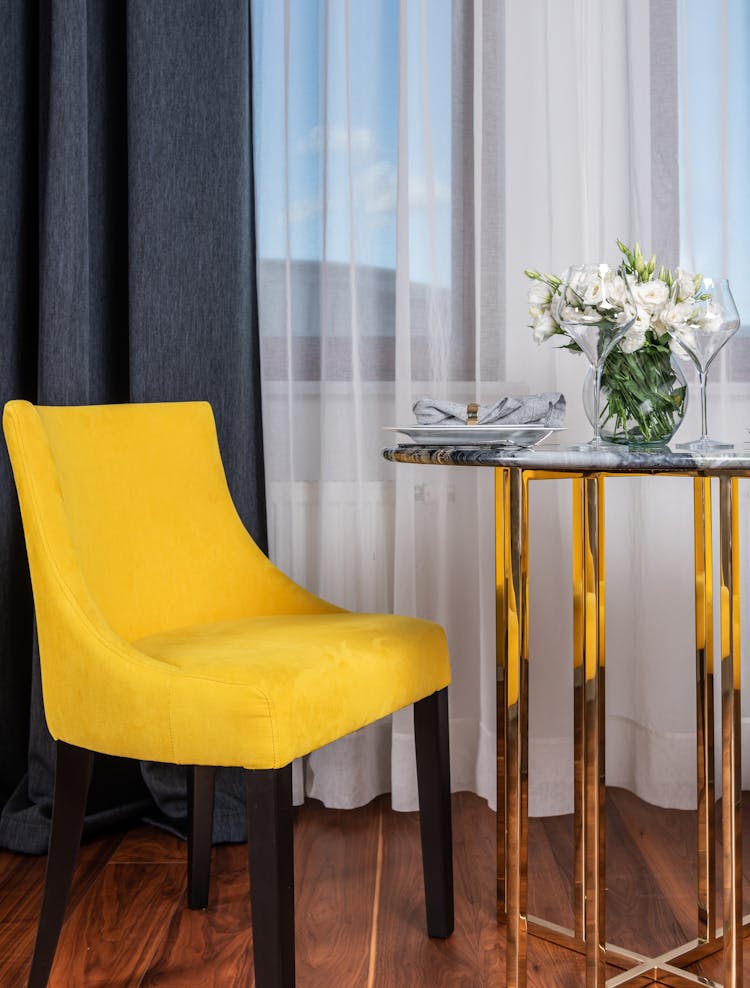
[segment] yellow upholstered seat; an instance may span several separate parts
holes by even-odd
[[[445,689],[451,677],[444,632],[434,623],[392,615],[352,614],[314,596],[286,577],[260,552],[237,516],[226,484],[211,408],[202,402],[52,408],[14,400],[5,407],[4,427],[22,509],[37,615],[45,712],[50,731],[59,744],[56,804],[61,773],[92,752],[196,766],[240,766],[254,773],[283,771],[292,760],[413,702],[439,696],[427,733],[445,720]],[[257,983],[290,984],[287,957],[284,976],[257,971],[259,943],[255,938]],[[45,984],[57,937],[55,932],[50,955],[37,966],[36,984]],[[439,786],[447,782],[447,739],[443,738],[444,775]],[[444,936],[448,925],[446,913],[438,924]]]
[[[169,703],[174,752],[169,759],[180,763],[221,765],[236,764],[253,768],[276,768],[423,697],[426,683],[430,693],[444,686],[434,658],[444,650],[443,631],[434,624],[393,615],[375,615],[344,613],[259,617],[206,624],[150,636],[134,643],[135,648],[179,671]],[[194,714],[195,690],[200,690],[203,716],[196,725]],[[217,731],[213,718],[221,718],[221,731]]]

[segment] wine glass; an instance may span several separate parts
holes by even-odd
[[[581,449],[597,448],[607,444],[600,438],[600,395],[602,368],[607,357],[632,326],[636,317],[636,307],[627,278],[605,263],[572,266],[565,272],[560,289],[553,302],[553,316],[560,327],[583,351],[594,370],[594,438]]]
[[[738,329],[740,324],[739,315],[726,278],[693,278],[683,276],[675,281],[670,294],[670,300],[661,314],[661,319],[671,337],[688,355],[697,369],[701,403],[701,435],[699,439],[677,444],[678,448],[701,452],[731,448],[733,444],[710,439],[707,434],[707,374],[711,364],[719,352]]]

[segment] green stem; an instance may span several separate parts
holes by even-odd
[[[628,437],[628,423],[631,423],[630,434],[632,439],[636,429],[645,442],[654,442],[666,439],[673,433],[682,413],[686,390],[684,386],[679,386],[670,362],[671,355],[667,343],[650,336],[646,347],[632,354],[615,351],[608,358],[604,366],[601,381],[601,393],[605,400],[598,419],[601,426],[612,422],[614,431],[624,438]]]

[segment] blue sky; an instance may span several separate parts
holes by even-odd
[[[261,257],[285,257],[288,239],[292,258],[311,259],[347,260],[353,255],[360,264],[394,268],[396,253],[396,181],[397,167],[399,0],[291,0],[287,25],[283,0],[253,0],[256,180],[258,184],[258,235]],[[450,275],[450,0],[413,1],[407,5],[409,139],[410,259],[412,280],[428,280],[448,284]],[[284,56],[287,29],[289,58],[289,92],[286,98]],[[326,6],[328,10],[327,85],[325,69]],[[285,169],[286,118],[288,122],[288,174]],[[323,209],[327,215],[325,246],[323,240]],[[347,105],[347,73],[350,97]],[[350,51],[349,67],[344,53]]]
[[[396,197],[398,97],[399,0],[288,0],[253,0],[255,139],[259,249],[262,257],[286,257],[288,239],[292,258],[338,261],[393,268],[396,260]],[[746,111],[750,96],[750,4],[745,0],[728,0],[725,40],[720,17],[706,17],[703,0],[687,0],[679,9],[682,83],[690,120],[683,120],[682,160],[691,164],[681,175],[682,262],[710,274],[728,274],[745,324],[750,314],[750,281],[745,270],[750,254],[750,197],[745,194],[750,146],[750,120]],[[451,0],[407,0],[408,65],[409,253],[411,280],[450,285],[451,79]],[[285,28],[289,43],[289,93],[285,93]],[[327,81],[324,73],[326,14],[328,19]],[[350,102],[347,106],[347,49],[349,54]],[[288,159],[286,151],[285,113],[288,117]],[[722,93],[722,69],[729,99]],[[729,148],[728,165],[723,166],[723,154]]]
[[[728,0],[724,20],[719,16],[707,16],[704,0],[688,0],[678,6],[680,21],[680,84],[682,88],[681,161],[689,166],[681,171],[681,254],[684,263],[705,274],[728,277],[744,326],[750,324],[750,195],[747,190],[750,158],[750,47],[750,4],[745,0]]]

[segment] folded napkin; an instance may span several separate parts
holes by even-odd
[[[541,393],[541,394],[502,398],[490,405],[481,405],[477,407],[476,424],[481,425],[499,424],[516,425],[536,424],[554,427],[563,426],[565,414],[565,397],[560,393]],[[426,397],[415,402],[413,410],[419,424],[427,425],[467,423],[469,405]]]

